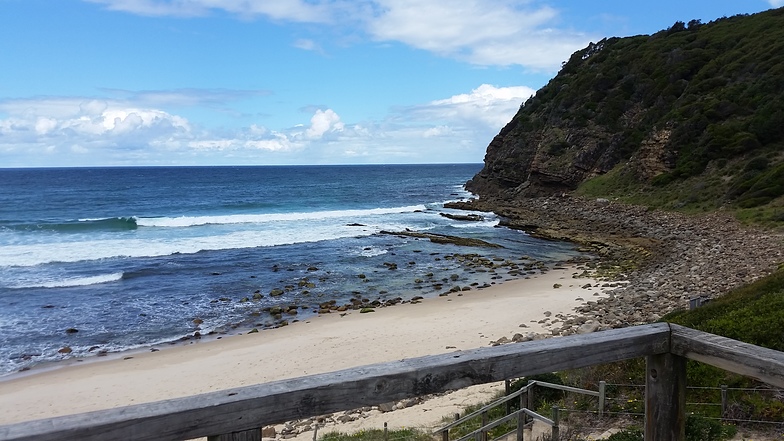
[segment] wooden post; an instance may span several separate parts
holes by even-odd
[[[488,412],[484,411],[481,415],[482,427],[486,426],[489,422],[489,417]],[[480,431],[481,437],[477,439],[479,439],[482,441],[488,441],[489,437],[487,432],[483,431]]]
[[[509,395],[511,392],[511,380],[506,378],[505,383],[505,395]],[[511,413],[511,400],[506,402],[506,415],[510,415]]]
[[[727,404],[728,404],[727,400],[728,386],[726,385],[721,385],[721,416],[722,420],[725,418],[727,410]]]
[[[599,394],[598,413],[599,417],[603,417],[605,405],[606,387],[606,381],[603,380],[599,382]]]
[[[526,414],[522,410],[523,406],[521,401],[521,406],[518,411],[517,418],[517,426],[516,441],[524,441],[524,434]]]
[[[389,438],[388,433],[388,424],[389,423],[385,422],[384,423],[383,435],[384,441],[388,441]]]
[[[314,426],[313,441],[317,441],[318,432],[319,426],[320,425],[316,424]]]
[[[254,429],[252,430],[244,431],[214,436],[209,436],[208,441],[262,441],[261,433],[261,429]]]
[[[555,441],[559,440],[560,436],[559,419],[559,409],[557,406],[553,406],[552,411],[552,417],[553,423],[551,435],[551,440]]]
[[[646,356],[645,421],[645,441],[685,441],[685,403],[686,381],[686,359],[669,353]]]

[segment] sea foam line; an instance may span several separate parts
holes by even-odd
[[[282,221],[316,220],[390,214],[407,213],[418,211],[423,211],[428,208],[424,205],[368,209],[286,213],[229,215],[217,216],[192,216],[149,218],[135,218],[139,227],[186,227],[207,225],[251,223],[258,223]]]
[[[70,287],[96,285],[121,280],[123,276],[123,272],[116,273],[106,274],[93,276],[72,278],[57,280],[38,282],[32,282],[28,284],[13,286],[13,288],[51,288]]]

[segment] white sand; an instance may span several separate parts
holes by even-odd
[[[537,323],[546,312],[570,314],[575,307],[593,299],[599,289],[580,289],[581,285],[596,282],[589,279],[573,279],[576,269],[558,269],[530,279],[509,281],[483,290],[474,290],[426,300],[419,304],[405,304],[364,314],[354,311],[342,316],[338,313],[327,314],[281,328],[252,334],[227,336],[219,340],[196,342],[188,345],[167,347],[157,352],[139,352],[115,358],[84,362],[60,363],[56,369],[34,369],[26,373],[8,377],[0,382],[0,424],[4,424],[154,401],[342,369],[362,365],[487,346],[492,341],[504,337],[511,338],[515,333],[544,332],[548,329]],[[367,421],[365,427],[380,428],[385,420],[392,427],[433,427],[446,415],[452,415],[466,404],[485,400],[487,394],[469,391],[447,395],[404,410],[378,415],[378,421]],[[563,287],[554,289],[556,282]]]

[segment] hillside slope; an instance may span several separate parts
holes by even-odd
[[[573,54],[555,78],[528,100],[488,146],[484,168],[467,184],[468,189],[484,197],[510,199],[571,191],[593,179],[588,192],[619,196],[641,195],[641,202],[671,208],[703,205],[703,210],[724,206],[740,208],[784,207],[784,25],[784,7],[757,14],[723,18],[704,25],[698,21],[680,22],[653,35],[605,39]],[[784,217],[784,212],[775,208],[771,215]]]

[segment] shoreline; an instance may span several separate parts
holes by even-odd
[[[466,205],[473,211],[488,207],[507,219],[505,226],[532,231],[540,237],[571,241],[600,256],[596,261],[578,263],[524,279],[504,280],[488,288],[424,299],[419,305],[401,304],[393,308],[377,308],[374,313],[360,314],[358,310],[316,316],[290,325],[253,334],[224,336],[212,341],[195,341],[156,352],[144,352],[129,358],[82,363],[46,372],[12,374],[14,379],[0,378],[0,404],[14,412],[0,416],[0,424],[93,410],[88,404],[98,396],[103,409],[330,371],[361,365],[518,341],[515,336],[543,338],[648,323],[675,309],[688,308],[688,300],[696,296],[715,297],[772,272],[784,259],[784,233],[745,226],[723,213],[689,216],[678,213],[654,211],[604,200],[593,201],[574,197],[544,197],[504,203],[483,201]],[[376,409],[358,422],[336,425],[334,429],[351,431],[389,421],[391,427],[424,427],[441,421],[434,409],[449,409],[448,401],[461,400],[448,394],[412,407],[385,414]],[[127,396],[127,390],[157,389],[157,396]],[[620,283],[597,283],[596,278],[610,274],[624,280]],[[57,396],[68,396],[70,407],[55,401]],[[312,436],[298,431],[297,440]],[[443,410],[451,417],[453,410]]]
[[[434,296],[469,290],[483,289],[504,281],[525,277],[564,263],[587,263],[595,261],[595,256],[578,251],[569,243],[551,246],[545,241],[524,238],[516,242],[521,233],[501,227],[504,232],[495,237],[503,246],[463,238],[459,236],[429,235],[411,238],[409,232],[385,232],[372,235],[373,241],[359,244],[366,249],[375,249],[379,239],[384,240],[382,252],[332,266],[318,259],[307,259],[279,265],[268,260],[257,268],[225,271],[225,280],[214,279],[222,272],[206,271],[208,286],[220,286],[211,296],[202,296],[185,312],[181,306],[175,321],[165,310],[177,306],[181,301],[161,290],[164,313],[154,310],[157,301],[143,311],[127,311],[118,326],[110,326],[103,337],[100,332],[103,312],[93,311],[91,318],[60,313],[60,325],[34,346],[27,347],[15,332],[11,332],[12,343],[5,348],[0,381],[19,372],[65,362],[77,362],[155,347],[160,348],[213,339],[248,331],[272,329],[308,319],[319,314],[357,309],[386,307]],[[51,301],[29,305],[28,311],[42,307],[44,311],[64,310],[66,306]],[[140,326],[127,328],[128,320],[139,320]],[[167,320],[159,330],[154,324],[162,318]],[[431,236],[449,240],[445,243],[433,240]],[[394,235],[396,239],[383,239],[384,235]],[[39,328],[35,331],[42,335],[46,329]],[[191,300],[185,299],[182,304],[187,305]]]
[[[488,263],[495,265],[486,273],[494,275],[481,285],[475,281],[468,286],[470,281],[460,280],[446,290],[418,295],[414,290],[409,293],[410,300],[401,299],[369,301],[358,304],[351,302],[340,304],[333,301],[326,301],[304,315],[287,316],[276,320],[272,325],[262,326],[248,323],[223,326],[222,330],[205,332],[197,325],[194,332],[169,340],[112,351],[98,351],[74,356],[69,353],[63,353],[60,359],[43,360],[18,370],[0,374],[0,384],[5,381],[71,366],[111,360],[148,352],[152,352],[213,341],[252,333],[269,331],[301,323],[307,323],[316,318],[339,314],[343,316],[349,313],[359,313],[365,309],[379,310],[401,305],[418,304],[427,299],[449,296],[463,296],[467,291],[482,291],[511,281],[524,280],[540,276],[554,269],[592,265],[594,261],[591,257],[581,256],[562,261],[546,263],[538,260],[531,260],[526,264],[507,260],[499,263],[496,258],[482,257],[478,266]],[[466,286],[462,291],[453,289],[461,282]],[[517,265],[526,266],[526,270],[520,270]],[[523,256],[522,261],[529,260],[528,256]],[[463,264],[469,269],[472,264]]]
[[[0,405],[8,411],[0,415],[0,425],[199,394],[212,391],[337,370],[350,367],[474,348],[503,343],[518,334],[530,339],[535,335],[552,334],[554,317],[574,314],[575,309],[602,295],[609,288],[583,288],[598,283],[590,278],[572,279],[584,270],[576,265],[550,270],[527,279],[508,280],[485,289],[425,299],[418,304],[404,304],[391,308],[380,308],[371,313],[361,313],[355,310],[343,314],[326,314],[279,328],[174,346],[155,352],[141,350],[133,354],[122,353],[116,358],[82,362],[51,369],[30,371],[0,379]],[[66,404],[59,397],[69,397]]]

